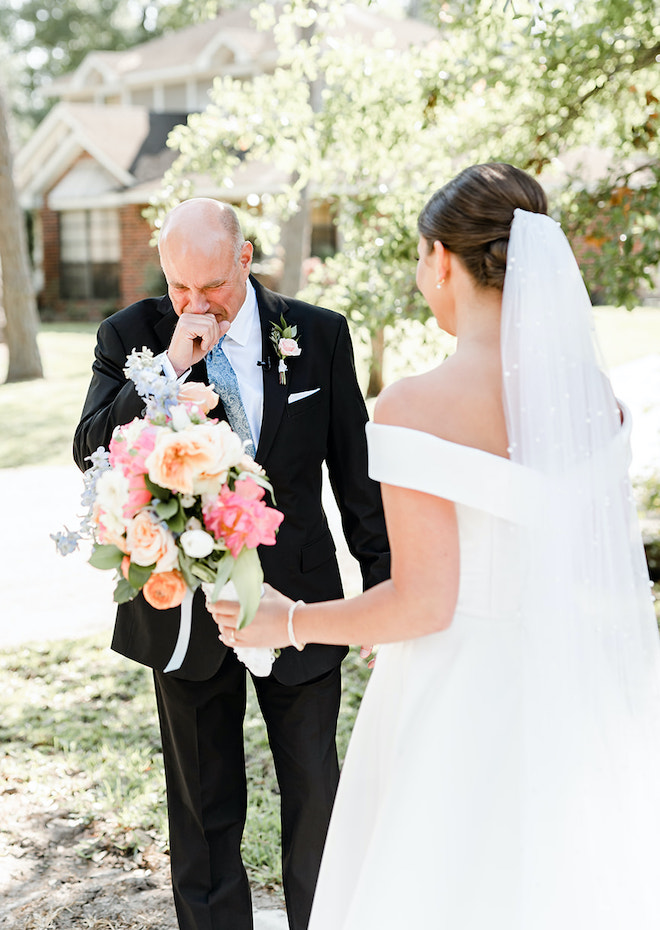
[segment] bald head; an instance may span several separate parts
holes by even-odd
[[[181,203],[168,213],[164,220],[158,242],[161,265],[168,284],[168,292],[177,315],[185,313],[211,313],[219,319],[233,321],[244,301],[253,252],[252,244],[244,240],[236,212],[228,205],[209,198],[195,198]]]
[[[228,204],[209,198],[193,198],[177,205],[166,215],[163,221],[158,241],[158,247],[161,258],[164,249],[171,250],[183,247],[191,249],[213,250],[230,247],[233,251],[235,259],[239,257],[244,241],[238,217],[234,209]]]

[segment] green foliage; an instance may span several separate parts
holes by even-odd
[[[148,670],[109,654],[94,640],[29,646],[0,654],[1,705],[0,730],[3,775],[33,780],[49,790],[58,806],[80,818],[85,824],[104,822],[104,836],[87,840],[81,852],[91,854],[92,848],[126,845],[126,834],[139,829],[145,836],[144,844],[165,845],[166,821],[159,735],[148,686]]]
[[[283,180],[279,190],[252,194],[246,228],[255,229],[267,249],[277,241],[278,224],[300,208],[307,196],[331,203],[342,253],[313,272],[303,296],[337,308],[375,334],[385,325],[428,312],[414,289],[415,217],[430,193],[470,162],[508,160],[542,176],[555,212],[580,250],[589,285],[600,300],[630,307],[639,301],[639,289],[660,259],[658,125],[660,12],[654,0],[595,0],[577,5],[560,2],[539,4],[530,0],[440,0],[423,4],[424,17],[438,26],[437,40],[427,48],[396,49],[393,37],[384,35],[368,45],[348,32],[338,42],[333,31],[345,13],[342,0],[295,1],[276,19],[271,4],[262,4],[256,16],[261,28],[273,29],[280,56],[275,71],[245,82],[226,77],[217,79],[210,106],[173,132],[169,144],[180,153],[150,214],[155,219],[179,199],[195,194],[194,178],[208,178],[231,193],[233,171],[249,163],[269,163]],[[587,164],[558,171],[558,158],[570,151],[586,151]],[[603,166],[591,165],[595,152],[602,153]]]
[[[460,99],[481,104],[481,138],[472,148],[472,161],[504,160],[537,174],[549,192],[552,210],[578,248],[587,284],[600,302],[633,308],[640,300],[640,285],[652,283],[651,272],[660,260],[660,151],[658,133],[660,117],[660,9],[654,0],[600,0],[575,4],[557,0],[547,3],[456,0],[442,5],[442,16],[456,38],[458,55],[446,69]],[[559,157],[567,168],[558,170]]]
[[[28,646],[0,655],[0,769],[7,780],[38,783],[61,811],[91,828],[79,843],[80,855],[92,857],[105,850],[139,862],[148,845],[167,849],[167,819],[161,749],[150,670],[108,652],[99,636],[89,639]],[[276,889],[281,886],[279,794],[265,728],[253,688],[249,687],[245,731],[249,805],[242,853],[253,884]],[[369,672],[353,650],[344,663],[344,686],[338,738],[342,759]]]
[[[429,120],[428,86],[436,79],[438,49],[418,48],[397,51],[393,34],[383,34],[371,45],[348,33],[338,42],[335,30],[343,22],[344,4],[331,0],[315,4],[295,3],[275,22],[271,5],[260,6],[257,19],[262,28],[273,28],[279,47],[278,68],[247,83],[227,77],[216,79],[211,104],[204,113],[191,115],[186,126],[175,129],[168,143],[181,154],[165,179],[162,195],[150,215],[155,219],[178,200],[194,193],[193,177],[209,177],[230,192],[233,173],[244,164],[269,162],[283,179],[280,190],[252,195],[247,227],[255,225],[262,245],[272,248],[277,239],[278,224],[299,210],[304,193],[310,192],[315,200],[331,202],[343,252],[319,272],[306,296],[313,298],[323,287],[324,300],[374,332],[401,314],[425,316],[424,304],[415,296],[413,271],[415,218],[428,193],[429,177],[448,177],[451,167],[452,147],[447,145],[446,125],[438,119]]]
[[[90,379],[94,352],[96,326],[92,324],[44,324],[38,337],[39,348],[44,364],[45,379],[11,384],[0,383],[0,421],[2,425],[2,443],[0,447],[0,469],[24,465],[68,464],[72,462],[72,441]]]

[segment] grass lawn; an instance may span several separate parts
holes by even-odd
[[[0,383],[0,422],[2,426],[2,441],[0,445],[0,468],[27,465],[68,464],[72,462],[72,436],[80,416],[90,378],[95,341],[96,324],[44,324],[38,338],[45,379],[11,384]],[[0,381],[5,377],[7,364],[6,346],[0,345]]]
[[[24,785],[27,796],[33,779],[59,811],[92,828],[77,849],[82,856],[97,859],[109,850],[137,861],[147,847],[167,848],[166,806],[162,758],[150,670],[108,651],[105,635],[78,640],[28,646],[0,653],[0,768],[4,781]],[[253,690],[250,686],[245,727],[249,806],[242,853],[253,885],[278,890],[281,884],[279,798],[267,737]],[[339,751],[343,757],[369,671],[354,651],[344,662],[344,687],[338,735]]]

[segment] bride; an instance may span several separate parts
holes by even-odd
[[[535,180],[508,164],[486,164],[468,168],[432,196],[419,217],[417,283],[440,327],[457,337],[457,352],[435,369],[392,385],[380,395],[368,432],[371,476],[381,482],[392,552],[392,578],[354,599],[313,604],[293,603],[270,588],[252,625],[237,631],[235,603],[221,600],[211,608],[224,641],[231,645],[303,648],[304,642],[383,644],[356,723],[341,778],[313,907],[310,930],[399,930],[404,926],[445,930],[656,930],[660,925],[660,804],[660,651],[646,568],[627,472],[630,416],[616,401],[596,358],[589,301],[570,247],[557,224],[546,215],[546,197]]]

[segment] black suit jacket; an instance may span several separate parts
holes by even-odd
[[[262,428],[256,456],[273,484],[277,507],[285,514],[274,547],[259,547],[266,581],[290,597],[310,602],[343,597],[334,544],[321,503],[322,463],[326,462],[350,551],[360,562],[365,588],[389,577],[389,554],[379,488],[368,476],[365,425],[368,416],[355,374],[351,343],[346,321],[341,315],[269,291],[253,279],[262,328],[263,356],[271,365],[263,370],[264,402]],[[87,468],[86,457],[99,446],[107,447],[114,428],[144,414],[143,402],[123,373],[126,357],[135,348],[163,352],[168,346],[178,318],[168,297],[144,299],[111,316],[99,328],[92,379],[74,441],[74,458],[81,469]],[[163,611],[152,609],[139,594],[133,601],[119,606],[112,645],[115,650],[146,665],[163,670],[172,654],[179,629],[180,608]],[[181,669],[170,674],[197,681],[213,676],[227,650],[218,640],[217,628],[206,609],[201,590],[195,594],[190,645]],[[318,676],[341,662],[347,648],[309,644],[302,653],[287,647],[273,665],[273,674],[284,684],[296,684]],[[279,323],[282,313],[290,325],[297,325],[301,355],[288,361],[287,385],[280,385],[275,354],[270,338],[273,323]],[[193,367],[189,380],[208,382],[204,360]],[[304,399],[288,404],[288,394],[321,389]],[[211,416],[226,419],[221,402]]]

